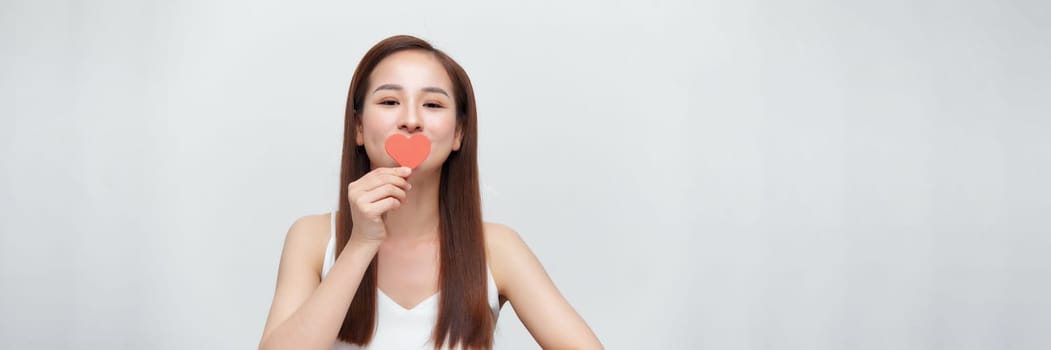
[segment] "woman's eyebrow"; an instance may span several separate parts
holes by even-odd
[[[444,89],[437,87],[425,87],[421,90],[425,92],[439,93],[449,97],[449,95]]]
[[[398,91],[403,90],[403,87],[399,85],[393,84],[384,84],[379,86],[375,89],[373,93],[375,93],[381,90],[396,90]]]
[[[404,89],[401,85],[393,84],[384,84],[379,86],[375,89],[373,93],[377,92],[381,90],[393,90],[400,91]],[[449,97],[449,95],[444,89],[437,87],[425,87],[420,90],[426,92],[439,93]]]

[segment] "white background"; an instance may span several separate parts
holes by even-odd
[[[457,59],[472,76],[478,100],[482,187],[485,220],[511,225],[530,244],[562,291],[610,349],[1045,349],[1051,347],[1051,83],[1051,6],[1041,1],[727,1],[498,4],[492,2],[132,1],[3,1],[0,13],[0,348],[244,349],[256,347],[271,300],[283,236],[296,217],[330,211],[338,199],[338,172],[346,92],[355,65],[369,47],[389,35],[405,33],[425,38]],[[498,324],[497,348],[536,348],[511,308],[505,306]]]

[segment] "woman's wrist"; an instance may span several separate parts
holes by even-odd
[[[349,250],[348,249],[361,252],[372,252],[373,254],[378,251],[380,244],[381,246],[382,241],[378,240],[363,238],[356,238],[354,234],[352,234],[346,245],[345,250]]]

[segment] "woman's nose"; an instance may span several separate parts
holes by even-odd
[[[405,113],[399,124],[399,129],[407,132],[411,134],[422,130],[422,127],[418,113],[414,108],[408,108]]]

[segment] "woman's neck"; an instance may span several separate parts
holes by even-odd
[[[407,193],[406,197],[399,207],[387,212],[384,217],[388,241],[409,242],[424,239],[432,239],[437,237],[439,224],[438,197],[440,178],[440,170],[427,173],[414,171],[407,180],[413,186]]]

